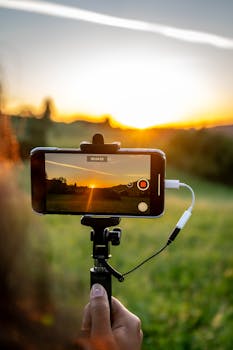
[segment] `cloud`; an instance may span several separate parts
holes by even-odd
[[[109,26],[153,33],[167,37],[192,43],[211,45],[212,46],[223,49],[233,49],[233,39],[205,32],[186,29],[182,29],[161,24],[129,19],[112,16],[69,6],[61,5],[49,2],[40,1],[14,0],[0,0],[0,7],[17,10],[30,12],[76,20],[80,20],[93,23]]]

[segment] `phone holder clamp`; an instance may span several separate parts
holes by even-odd
[[[119,150],[121,145],[119,142],[109,143],[104,143],[104,138],[102,134],[95,134],[92,139],[92,143],[91,143],[84,141],[80,143],[80,148],[83,153],[115,153]]]

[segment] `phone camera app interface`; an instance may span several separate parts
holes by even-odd
[[[139,215],[150,211],[150,163],[151,159],[150,155],[134,154],[91,154],[69,153],[47,153],[45,157],[46,185],[47,190],[46,203],[47,210],[55,211],[104,214],[112,214]]]
[[[142,191],[146,191],[149,187],[149,181],[146,179],[140,179],[139,181],[138,179],[137,185],[138,189]]]

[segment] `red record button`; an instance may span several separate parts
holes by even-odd
[[[138,189],[144,191],[148,189],[149,187],[149,181],[146,179],[140,179],[139,181],[138,179],[137,185]]]

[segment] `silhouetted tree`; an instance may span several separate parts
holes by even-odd
[[[25,118],[25,125],[24,134],[21,138],[21,143],[20,141],[21,149],[21,153],[23,158],[29,158],[30,150],[35,147],[42,146],[47,146],[48,142],[48,134],[49,130],[52,125],[52,121],[51,118],[53,107],[52,108],[53,103],[51,99],[45,99],[43,106],[43,110],[42,114],[38,117],[31,117]]]
[[[5,115],[3,112],[3,89],[1,83],[0,84],[0,161],[9,162],[14,162],[19,161],[20,157],[19,156],[19,147],[18,142],[12,127],[11,125],[11,121],[10,117]]]

